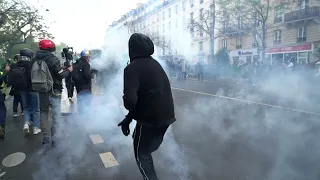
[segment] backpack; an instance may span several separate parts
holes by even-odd
[[[23,67],[13,66],[13,67],[10,72],[8,78],[8,84],[11,85],[17,89],[22,90],[26,90],[28,85],[27,73],[25,68]]]
[[[71,74],[73,82],[74,81],[80,81],[82,77],[82,62],[80,62],[82,61],[78,62],[74,64],[73,65],[73,70]]]
[[[31,78],[32,90],[39,92],[49,92],[53,87],[53,79],[46,62],[43,60],[35,60],[32,65],[31,72]]]

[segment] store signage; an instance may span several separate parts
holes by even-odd
[[[238,55],[240,56],[241,55],[251,55],[254,53],[251,51],[238,51]]]
[[[291,46],[287,47],[271,48],[266,49],[266,53],[274,53],[289,52],[301,51],[310,50],[312,49],[312,45],[310,44],[306,44],[308,45]]]

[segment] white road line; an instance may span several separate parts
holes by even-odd
[[[320,113],[309,111],[298,109],[289,108],[281,106],[280,106],[269,104],[253,101],[247,100],[236,98],[229,97],[225,96],[221,96],[213,94],[207,93],[196,91],[189,90],[185,89],[183,89],[172,87],[172,89],[192,93],[203,95],[214,97],[225,99],[239,101],[247,103],[255,104],[265,106],[277,108],[286,110],[293,111],[297,112],[310,114],[320,116]]]
[[[105,152],[107,153],[103,153],[99,154],[100,157],[103,163],[106,168],[117,166],[120,164],[116,161],[116,160],[111,152]]]
[[[94,134],[96,135],[90,135],[91,141],[92,139],[93,144],[97,144],[102,143],[104,142],[102,138],[99,134]]]

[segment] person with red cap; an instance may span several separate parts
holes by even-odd
[[[53,90],[48,93],[40,93],[40,103],[41,119],[44,125],[43,130],[43,145],[53,145],[54,143],[53,139],[55,134],[56,127],[59,120],[61,120],[60,116],[61,96],[62,90],[63,88],[62,83],[62,79],[68,77],[73,70],[72,66],[65,69],[62,68],[60,61],[53,53],[57,49],[55,44],[52,40],[44,39],[39,42],[39,50],[36,52],[35,57],[36,60],[41,60],[45,61],[51,74],[53,81]],[[50,130],[48,123],[49,115],[49,106],[51,106],[52,112],[52,125]],[[51,134],[50,132],[51,129]]]

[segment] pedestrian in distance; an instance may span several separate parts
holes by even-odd
[[[148,36],[138,33],[134,33],[129,40],[129,52],[130,62],[124,70],[124,82],[123,97],[124,107],[129,111],[123,121],[118,124],[121,128],[124,135],[127,136],[130,134],[130,130],[129,125],[134,118],[137,122],[133,135],[134,153],[138,167],[144,179],[153,180],[158,180],[158,178],[153,163],[153,159],[151,154],[159,148],[163,140],[165,134],[170,125],[176,121],[174,111],[173,99],[169,79],[160,64],[150,56],[154,53],[154,44]]]

